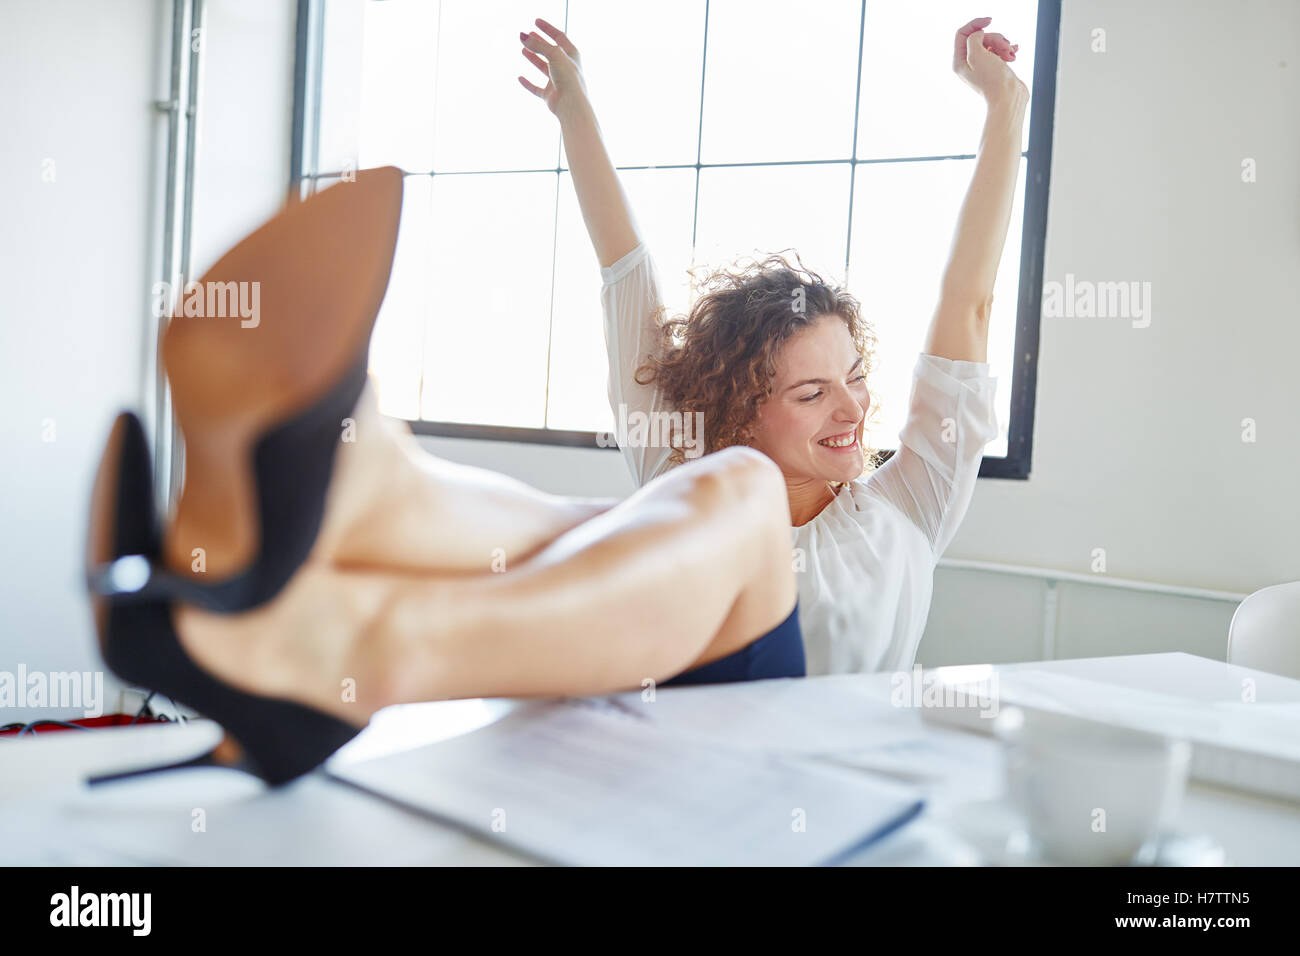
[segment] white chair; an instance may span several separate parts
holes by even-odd
[[[1300,679],[1300,581],[1266,587],[1251,594],[1239,604],[1230,621],[1227,654],[1228,663]]]

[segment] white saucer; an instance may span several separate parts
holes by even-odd
[[[1015,810],[1002,799],[960,803],[936,812],[936,821],[949,828],[954,835],[971,845],[981,857],[986,866],[1047,866],[1064,865],[1046,858],[1023,828]],[[1224,848],[1207,835],[1168,832],[1159,836],[1153,845],[1127,865],[1134,866],[1223,866],[1227,863]]]

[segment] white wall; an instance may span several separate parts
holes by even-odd
[[[1118,319],[1043,319],[1032,480],[1025,482],[984,482],[951,554],[1087,572],[1092,548],[1105,547],[1111,575],[1243,592],[1300,576],[1300,498],[1296,483],[1300,444],[1293,417],[1300,401],[1295,359],[1300,347],[1300,244],[1295,217],[1300,198],[1300,65],[1293,44],[1300,31],[1300,4],[1285,0],[1064,3],[1045,276],[1151,281],[1154,313],[1148,329]],[[1210,21],[1223,29],[1234,51],[1221,63],[1213,53],[1192,53]],[[1090,28],[1107,29],[1108,53],[1089,53]],[[1241,161],[1249,156],[1258,162],[1258,183],[1241,182]],[[1258,442],[1242,443],[1241,421],[1248,416],[1258,421]]]
[[[1047,279],[1139,280],[1152,282],[1152,324],[1142,330],[1123,320],[1043,318],[1032,476],[1027,482],[983,481],[949,555],[1089,573],[1094,548],[1105,548],[1108,576],[1240,592],[1300,578],[1300,433],[1294,425],[1300,390],[1294,364],[1300,349],[1300,63],[1292,42],[1300,33],[1300,4],[1285,0],[1126,3],[1066,0],[1063,7],[1045,273]],[[1058,657],[1175,649],[1222,657],[1232,605],[1072,586],[1062,592]],[[973,660],[969,645],[1020,657],[1036,649],[1036,630],[1004,619],[1008,603],[1041,612],[1042,585],[1022,579],[996,582],[970,572],[940,571],[923,659]],[[1216,54],[1201,34],[1209,22],[1230,38],[1230,50]],[[1247,157],[1257,161],[1257,183],[1242,183],[1241,164]],[[1091,30],[1106,30],[1107,53],[1090,52]],[[1256,419],[1257,441],[1242,442],[1244,418]]]
[[[6,452],[0,474],[0,622],[0,671],[82,671],[100,668],[82,582],[82,558],[91,479],[112,418],[118,409],[139,407],[143,396],[145,342],[160,203],[165,122],[150,105],[165,92],[163,4],[155,0],[116,0],[112,4],[69,0],[7,0],[0,17],[0,174],[5,196],[4,222],[0,229],[0,347],[5,414],[0,422],[0,439]],[[0,723],[71,714],[0,709]],[[42,179],[52,160],[53,182]]]
[[[148,401],[150,286],[158,278],[167,122],[151,105],[168,93],[171,2],[161,0],[4,0],[0,13],[0,180],[6,184],[5,223],[0,229],[0,331],[5,409],[0,434],[8,454],[0,471],[0,672],[102,670],[82,582],[82,555],[91,480],[112,418],[119,409],[139,409]],[[294,0],[208,0],[195,206],[194,264],[200,270],[279,207],[288,184],[295,13]],[[0,722],[81,715],[79,710],[0,709]],[[105,711],[117,711],[119,683],[105,674]],[[45,160],[54,159],[54,182],[42,181]],[[55,440],[42,440],[52,419]]]

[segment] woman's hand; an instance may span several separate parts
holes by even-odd
[[[544,101],[559,121],[564,153],[567,159],[579,205],[600,266],[608,267],[635,249],[640,242],[627,199],[605,145],[594,110],[587,96],[579,52],[563,31],[540,18],[535,21],[539,29],[556,42],[552,44],[533,32],[519,34],[525,49],[520,52],[548,78],[544,89],[519,76],[519,81],[527,90]]]
[[[984,28],[991,24],[991,18],[983,17],[971,21],[956,32],[953,68],[955,73],[985,99],[991,105],[1007,97],[1028,97],[1028,89],[1006,64],[1014,62],[1017,46],[998,33],[984,33]]]
[[[959,213],[957,227],[940,286],[940,296],[923,349],[926,354],[957,360],[986,362],[993,289],[1009,226],[1021,159],[1023,124],[1029,89],[1009,69],[1017,48],[999,34],[983,34],[991,18],[977,18],[957,31],[954,55],[954,71],[988,102],[989,111],[981,137],[973,177]]]
[[[586,90],[582,75],[579,51],[563,32],[540,17],[534,23],[556,43],[550,43],[535,32],[520,33],[520,39],[523,44],[522,55],[535,65],[549,80],[542,89],[521,76],[517,77],[524,88],[545,101],[552,113],[558,115],[569,104],[586,98]]]

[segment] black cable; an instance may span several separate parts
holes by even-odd
[[[26,735],[36,736],[35,729],[38,726],[58,726],[85,731],[89,731],[91,728],[76,724],[57,720],[37,720],[26,724],[19,732],[16,736],[20,737]]]
[[[133,719],[129,722],[128,726],[136,723],[149,707],[149,704],[156,692],[151,690],[143,702],[141,709],[137,713]]]

